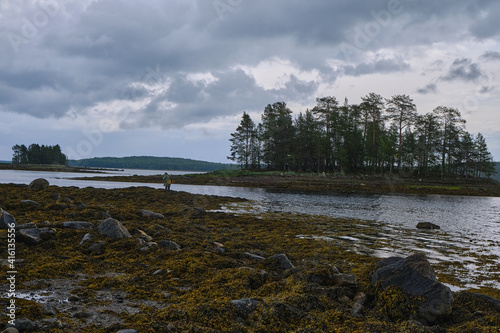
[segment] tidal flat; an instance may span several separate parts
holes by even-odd
[[[106,189],[49,186],[43,190],[34,190],[25,185],[0,184],[0,207],[14,217],[19,225],[16,246],[16,318],[30,320],[35,326],[35,332],[116,332],[122,329],[134,329],[138,332],[422,332],[497,332],[500,325],[500,291],[496,285],[480,284],[484,280],[497,280],[500,267],[498,257],[482,255],[480,251],[456,254],[469,257],[477,266],[487,266],[490,273],[474,277],[479,289],[454,291],[453,312],[425,326],[414,320],[414,300],[396,288],[382,290],[370,280],[379,258],[375,255],[386,248],[391,236],[382,241],[379,233],[388,233],[383,223],[293,214],[249,214],[223,211],[228,205],[247,204],[244,200],[226,197],[201,195],[141,187]],[[466,286],[460,273],[463,262],[432,262],[440,281],[459,286]],[[0,269],[2,276],[7,276],[7,230],[0,230],[0,240],[3,256]],[[7,323],[7,280],[0,285],[2,322]],[[120,237],[103,231],[103,221],[119,220]],[[23,238],[21,231],[25,228],[41,230],[38,239]],[[355,240],[363,237],[377,240],[358,246]],[[273,260],[277,256],[284,255],[289,263]],[[339,276],[356,278],[338,282]],[[390,246],[404,248],[404,242]],[[486,303],[481,295],[491,296]]]

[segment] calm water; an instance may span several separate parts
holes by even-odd
[[[455,273],[471,280],[468,286],[481,285],[474,281],[490,274],[491,270],[476,260],[474,254],[479,253],[496,257],[496,261],[500,264],[500,197],[474,197],[427,195],[410,195],[388,194],[381,195],[363,194],[344,194],[326,193],[322,194],[220,186],[183,185],[173,183],[172,190],[194,193],[246,198],[253,201],[251,203],[233,204],[224,207],[224,211],[239,213],[264,213],[273,212],[296,213],[365,220],[380,222],[380,234],[370,236],[364,232],[362,223],[342,232],[342,236],[336,237],[334,229],[331,232],[333,241],[343,241],[347,248],[363,251],[369,243],[377,242],[378,250],[372,254],[382,257],[396,254],[405,255],[417,251],[424,251],[432,261],[456,261],[461,263]],[[35,178],[46,178],[52,185],[105,188],[118,188],[134,186],[149,186],[155,188],[163,188],[162,184],[152,184],[74,180],[69,178],[100,175],[104,174],[61,173],[0,170],[0,183],[19,183],[28,184]],[[163,173],[155,170],[126,170],[111,173],[115,175],[150,175]],[[442,230],[424,231],[415,229],[416,224],[423,221],[430,222],[440,225]],[[179,175],[192,172],[172,172],[170,174]],[[491,282],[498,286],[498,280]],[[314,238],[313,234],[304,236]],[[459,247],[459,251],[450,249]]]

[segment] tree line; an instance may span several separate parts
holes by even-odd
[[[167,170],[198,171],[213,171],[223,169],[229,169],[234,167],[234,165],[228,164],[208,162],[181,158],[142,156],[132,156],[128,157],[102,157],[77,160],[70,160],[69,163],[72,166],[80,166],[102,168],[136,169]]]
[[[15,164],[49,164],[66,165],[68,160],[66,155],[62,153],[61,148],[58,144],[54,146],[48,146],[36,144],[31,144],[28,148],[24,145],[14,145],[12,148],[13,152],[12,163]]]
[[[438,176],[490,177],[495,171],[492,155],[488,150],[485,138],[482,134],[472,135],[465,130],[465,122],[458,109],[444,106],[439,106],[427,114],[418,114],[416,106],[408,95],[396,95],[388,100],[377,94],[371,93],[361,98],[362,102],[358,104],[349,104],[347,97],[342,105],[333,96],[317,98],[315,106],[294,117],[285,102],[277,102],[266,106],[261,117],[261,122],[257,124],[253,121],[248,113],[244,112],[240,123],[230,138],[231,146],[229,159],[236,162],[243,169],[259,169],[304,172],[336,172],[349,174],[356,173],[397,173],[405,175]]]

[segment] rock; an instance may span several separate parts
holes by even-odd
[[[372,276],[372,284],[379,284],[384,289],[391,286],[395,286],[401,288],[402,292],[422,299],[415,301],[418,308],[418,312],[415,318],[425,323],[431,323],[440,317],[451,314],[452,309],[453,297],[451,290],[449,288],[438,281],[434,271],[423,253],[418,253],[397,261],[389,265],[383,266],[374,272]]]
[[[354,304],[351,310],[351,315],[355,317],[360,315],[360,314],[364,308],[364,305],[367,299],[367,295],[365,293],[361,292],[357,294],[354,299]]]
[[[52,228],[45,227],[43,228],[39,228],[38,230],[41,238],[43,239],[47,239],[56,234],[57,233],[56,229]]]
[[[41,321],[45,329],[46,332],[48,330],[46,329],[55,328],[62,328],[63,326],[62,322],[57,318],[45,318],[47,319],[42,319]]]
[[[102,214],[102,218],[104,219],[111,218],[111,215],[107,212],[103,212]]]
[[[27,223],[18,225],[16,226],[16,230],[26,229],[30,229],[37,228],[36,224],[32,222],[31,223]]]
[[[49,183],[46,179],[42,178],[40,178],[33,180],[29,185],[29,189],[40,190],[44,190],[48,189],[49,185]]]
[[[135,233],[137,234],[137,238],[144,240],[146,242],[152,241],[153,238],[145,233],[145,232],[139,229],[136,229]]]
[[[472,313],[477,311],[481,311],[486,313],[491,312],[496,313],[500,313],[500,301],[492,297],[476,293],[462,291],[457,294],[454,300],[454,304],[459,304],[461,309],[466,309]]]
[[[29,245],[35,245],[41,242],[42,240],[39,230],[37,228],[34,228],[30,229],[22,229],[17,231],[16,234],[16,239],[19,241]]]
[[[80,319],[84,319],[92,317],[92,313],[89,312],[81,311],[82,312],[78,312],[74,314],[74,317]]]
[[[150,249],[151,247],[158,246],[158,243],[154,242],[145,242],[144,240],[140,239],[139,240],[143,242],[144,242],[144,244],[140,244],[141,248],[140,246],[139,250],[144,251],[146,251]],[[143,245],[145,246],[142,246]]]
[[[116,332],[117,333],[139,333],[134,329],[123,329]]]
[[[88,247],[87,251],[90,253],[101,254],[104,252],[104,247],[105,243],[104,241],[100,241],[100,242],[92,244],[92,245]]]
[[[71,295],[68,297],[68,301],[73,302],[75,302],[80,301],[80,297],[79,297],[75,295]]]
[[[430,229],[428,230],[435,229],[440,229],[440,226],[437,225],[429,222],[419,222],[416,227],[416,228],[421,229]]]
[[[20,332],[28,332],[36,330],[36,326],[34,322],[26,318],[18,318],[20,319],[15,318],[14,325],[7,324],[8,327],[12,327],[16,329]]]
[[[12,227],[16,227],[17,225],[16,219],[10,214],[2,209],[0,207],[0,228],[3,229],[8,229]]]
[[[94,224],[90,222],[80,221],[65,221],[67,222],[62,222],[62,227],[65,228],[81,230],[90,229],[94,228]]]
[[[29,200],[21,200],[20,202],[27,205],[32,206],[41,206],[41,204],[35,201]]]
[[[336,285],[352,286],[356,286],[356,278],[354,275],[350,274],[335,274],[333,275],[332,276],[332,282]]]
[[[265,260],[265,258],[261,256],[247,252],[243,253],[244,256],[249,259],[254,260],[261,261]]]
[[[79,245],[81,245],[86,242],[89,241],[93,241],[93,235],[91,233],[87,233],[87,235],[86,233],[80,242]]]
[[[142,209],[141,212],[142,216],[147,218],[156,219],[161,219],[165,218],[165,216],[159,213],[156,213],[148,210]]]
[[[7,328],[0,333],[19,333],[19,332],[16,328],[12,327],[9,327]]]
[[[191,208],[186,208],[186,209],[182,211],[182,214],[193,218],[200,217],[206,214],[206,210],[200,207],[189,207]]]
[[[258,303],[256,300],[248,298],[244,298],[246,299],[234,300],[230,301],[236,309],[238,315],[244,318],[248,317],[252,312],[256,310]]]
[[[172,241],[166,240],[161,240],[163,241],[159,241],[158,244],[161,248],[169,250],[180,250],[180,246],[176,243]]]
[[[61,197],[59,193],[54,192],[51,194],[51,198],[55,200],[60,200]]]
[[[116,240],[124,238],[131,238],[129,231],[118,221],[112,218],[109,218],[102,221],[98,227],[98,233],[105,235],[112,240]]]
[[[293,265],[285,254],[276,254],[266,259],[267,264],[279,268],[283,270],[294,268],[294,265]]]

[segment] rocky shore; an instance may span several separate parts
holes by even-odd
[[[380,260],[368,255],[347,250],[340,244],[319,238],[312,240],[297,235],[318,235],[321,231],[320,225],[341,226],[355,221],[321,217],[288,215],[265,216],[239,215],[216,212],[223,205],[240,199],[199,195],[141,187],[108,190],[102,189],[51,186],[41,180],[29,185],[0,184],[0,240],[2,277],[15,268],[16,310],[16,327],[17,331],[46,332],[384,332],[497,332],[500,325],[500,290],[492,288],[472,291],[451,292],[422,253]],[[8,307],[12,299],[8,294],[11,282],[5,280],[0,283],[0,311],[3,324],[10,320]],[[16,234],[14,267],[9,266],[7,249],[11,232]]]

